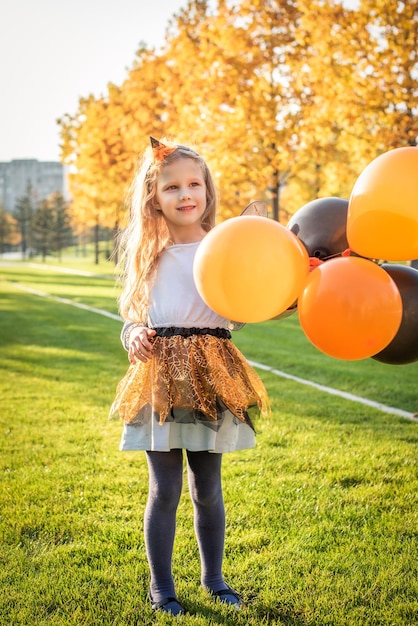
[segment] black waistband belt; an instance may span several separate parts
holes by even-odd
[[[231,334],[229,330],[222,328],[200,328],[170,327],[158,327],[154,329],[156,332],[156,336],[163,337],[169,337],[177,335],[180,335],[184,337],[189,337],[193,335],[211,335],[220,338],[231,339]]]

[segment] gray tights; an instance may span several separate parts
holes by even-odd
[[[144,520],[145,543],[151,575],[151,592],[153,600],[157,602],[167,597],[175,596],[175,589],[172,574],[172,557],[176,523],[176,513],[182,489],[183,469],[183,452],[179,448],[167,452],[146,452],[149,470],[149,491]],[[194,510],[194,526],[199,548],[201,564],[201,581],[203,586],[213,591],[227,588],[222,575],[222,566],[225,530],[225,514],[222,491],[221,478],[222,455],[215,453],[186,451],[188,466],[188,483]]]

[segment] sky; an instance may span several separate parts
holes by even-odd
[[[97,97],[105,93],[108,82],[121,84],[133,62],[140,42],[145,42],[150,47],[158,47],[163,44],[168,23],[172,16],[187,5],[187,0],[0,0],[0,162],[32,157],[41,161],[59,160],[59,128],[55,121],[66,113],[73,114],[77,111],[79,98],[93,94]]]

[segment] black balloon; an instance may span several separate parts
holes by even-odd
[[[305,205],[296,212],[289,221],[287,226],[300,240],[306,248],[310,257],[316,257],[322,260],[339,255],[349,247],[346,234],[347,215],[349,202],[344,199],[336,197],[329,197],[314,200]]]
[[[371,358],[384,363],[398,365],[411,363],[418,360],[418,270],[408,266],[393,264],[384,264],[380,266],[389,274],[396,284],[399,290],[402,299],[403,311],[401,324],[397,333],[392,341],[381,351]]]

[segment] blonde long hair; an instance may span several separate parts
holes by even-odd
[[[202,217],[202,228],[207,232],[214,226],[218,203],[216,191],[212,175],[204,159],[196,152],[187,146],[172,144],[173,151],[162,160],[155,157],[151,146],[147,148],[142,158],[128,194],[127,203],[129,211],[129,223],[120,236],[120,257],[118,268],[124,285],[119,300],[119,311],[123,319],[146,324],[147,318],[149,288],[161,255],[166,246],[170,244],[170,235],[162,213],[156,209],[156,200],[157,180],[162,168],[181,158],[190,158],[199,164],[202,170],[206,186],[206,209]],[[161,140],[167,145],[167,141]]]

